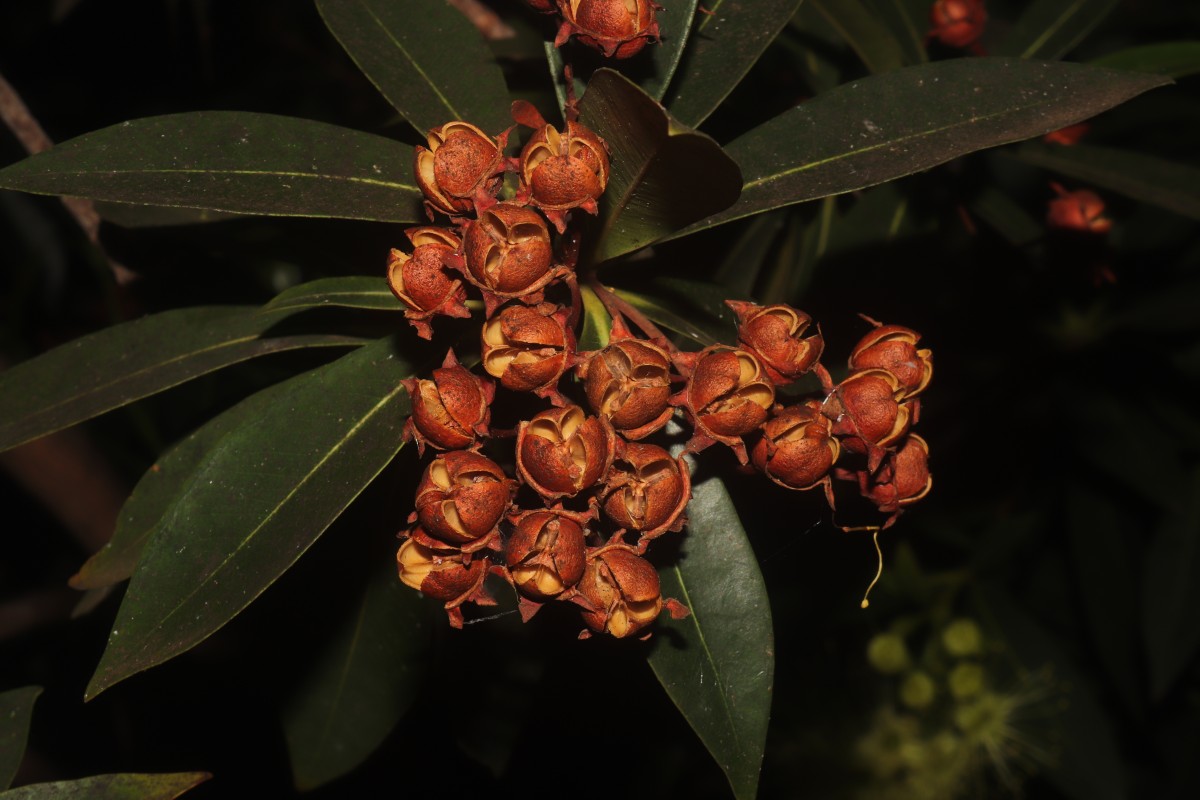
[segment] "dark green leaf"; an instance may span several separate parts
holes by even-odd
[[[730,296],[736,298],[750,297],[767,255],[786,221],[786,211],[760,215],[751,220],[713,275],[715,283],[727,288]]]
[[[724,485],[714,476],[696,486],[688,509],[689,523],[679,562],[660,571],[663,595],[677,598],[692,611],[683,621],[663,620],[648,661],[660,682],[725,773],[738,800],[755,798],[769,719],[774,668],[774,647],[770,607],[757,560]]]
[[[970,210],[982,220],[993,228],[1012,245],[1022,247],[1041,239],[1045,234],[1045,225],[1034,218],[1004,191],[994,186],[988,185],[970,202]]]
[[[901,48],[906,65],[924,63],[929,61],[925,46],[926,34],[930,26],[928,19],[930,3],[926,0],[872,0],[867,0],[878,16],[881,23],[889,28],[892,35]]]
[[[265,311],[287,311],[292,312],[320,307],[341,307],[388,311],[404,311],[404,306],[389,289],[385,280],[378,276],[351,276],[320,279],[299,285],[283,291],[264,306]]]
[[[604,261],[635,250],[733,203],[742,184],[737,166],[711,138],[678,124],[662,107],[621,74],[602,68],[593,75],[580,106],[581,121],[605,139],[611,149],[612,165],[608,186],[601,200],[599,229],[590,237],[592,263]]]
[[[331,217],[411,223],[423,219],[421,191],[412,183],[412,148],[391,139],[309,120],[255,113],[210,111],[169,115],[131,121],[86,134],[0,170],[0,187],[42,194],[63,194],[126,203],[212,209],[236,213],[281,216]]]
[[[899,43],[888,27],[883,24],[877,12],[862,0],[808,0],[807,6],[820,15],[836,30],[841,38],[852,47],[869,71],[877,74],[905,66],[907,61]]]
[[[385,98],[422,134],[451,120],[465,120],[494,135],[512,124],[508,111],[510,101],[503,74],[478,30],[459,10],[443,0],[409,0],[400,4],[392,0],[317,0],[316,5],[329,30]]]
[[[992,58],[969,58],[910,67],[843,85],[779,116],[732,142],[726,149],[742,168],[746,183],[735,205],[688,228],[686,234],[780,206],[856,190],[921,171],[971,152],[1043,134],[1090,117],[1168,81],[1160,77],[1112,71],[1075,64]]]
[[[704,328],[691,321],[686,315],[664,305],[661,299],[622,290],[614,290],[619,296],[657,325],[684,336],[703,346],[718,343],[720,339]]]
[[[1194,219],[1200,219],[1200,168],[1174,162],[1154,156],[1111,148],[1087,145],[1059,146],[1029,143],[1007,154],[1033,165],[1043,167],[1103,189],[1108,189]]]
[[[1200,41],[1177,41],[1139,46],[1115,52],[1089,62],[1091,65],[1105,68],[1150,73],[1168,76],[1176,79],[1200,73]]]
[[[761,301],[765,304],[797,302],[800,295],[811,282],[818,262],[825,252],[836,211],[836,199],[826,197],[822,202],[818,213],[814,215],[791,214],[789,221],[789,227],[760,294]]]
[[[94,205],[98,214],[106,221],[127,228],[148,228],[200,224],[238,219],[243,215],[204,209],[177,207],[140,205],[137,204],[96,201]]]
[[[384,558],[368,584],[352,615],[345,619],[338,635],[319,651],[314,653],[302,682],[283,710],[283,723],[296,787],[302,791],[316,788],[354,769],[378,747],[416,698],[429,637],[423,627],[423,606],[420,596],[398,581],[393,558]]]
[[[9,787],[17,772],[24,754],[35,700],[42,693],[42,688],[37,686],[29,686],[0,693],[0,792]]]
[[[75,780],[28,785],[0,793],[0,800],[172,800],[212,777],[209,773],[194,772],[189,773],[139,774],[120,774],[102,775]]]
[[[1169,515],[1150,543],[1144,566],[1142,620],[1149,665],[1151,697],[1156,703],[1164,698],[1193,659],[1200,645],[1200,471],[1193,474],[1187,486],[1186,507]]]
[[[700,24],[704,15],[697,15],[698,0],[680,0],[658,15],[661,40],[657,45],[651,44],[647,48],[653,69],[645,80],[639,81],[639,85],[645,92],[656,100],[662,100],[675,74],[689,38],[689,34],[695,25]]]
[[[116,584],[129,578],[134,572],[147,541],[161,526],[206,457],[226,435],[267,416],[280,400],[288,395],[296,384],[309,379],[307,373],[271,386],[247,398],[210,421],[174,446],[146,472],[122,507],[114,533],[108,543],[90,558],[69,581],[75,589],[96,589]]]
[[[995,55],[1052,60],[1061,58],[1075,48],[1117,5],[1120,0],[1035,0],[1030,3],[1004,39],[994,50]]]
[[[89,698],[127,677],[183,653],[222,627],[287,570],[400,449],[408,399],[399,382],[413,371],[395,352],[395,342],[384,338],[306,375],[278,400],[271,416],[250,420],[221,439],[202,462],[165,517],[160,532],[149,540],[127,591],[106,649],[86,692]]]
[[[234,363],[270,353],[315,346],[354,346],[362,341],[344,336],[312,335],[266,338],[262,335],[286,316],[287,312],[263,313],[256,307],[223,306],[190,308],[164,312],[105,329],[68,343],[0,373],[0,450],[8,449]]]
[[[610,335],[612,319],[600,299],[590,287],[584,286],[581,291],[583,310],[582,328],[578,340],[578,351],[598,350],[608,345]]]
[[[713,14],[697,14],[694,19],[692,34],[665,101],[675,119],[686,125],[699,126],[720,104],[738,84],[799,7],[801,0],[754,0],[750,2],[735,0],[713,0],[704,4],[704,8]]]

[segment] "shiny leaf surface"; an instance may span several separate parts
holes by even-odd
[[[650,77],[640,82],[641,88],[654,99],[661,101],[665,94],[677,69],[694,25],[699,23],[705,15],[697,13],[698,0],[680,0],[665,11],[658,14],[661,41],[657,44],[647,45],[654,68]]]
[[[266,311],[298,311],[322,307],[340,307],[387,311],[404,311],[404,306],[389,289],[384,279],[379,276],[350,276],[319,279],[293,287],[282,292],[264,306]]]

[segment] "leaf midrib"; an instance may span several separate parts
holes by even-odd
[[[178,168],[128,168],[116,170],[72,170],[56,169],[34,174],[41,177],[50,176],[99,176],[112,177],[147,174],[198,174],[220,176],[226,175],[239,176],[261,176],[312,179],[323,179],[409,190],[414,192],[419,191],[417,187],[401,183],[365,177],[344,175],[321,172],[299,172],[275,170],[223,169]]]

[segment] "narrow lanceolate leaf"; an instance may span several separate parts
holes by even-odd
[[[34,703],[42,691],[41,687],[29,686],[0,693],[0,792],[9,787],[17,772],[25,751]]]
[[[709,330],[690,320],[686,314],[664,305],[661,299],[623,290],[614,290],[617,294],[656,325],[679,334],[704,347],[722,341]]]
[[[160,528],[207,456],[226,435],[269,415],[280,400],[293,390],[296,384],[310,379],[307,373],[267,388],[247,398],[210,421],[174,446],[144,474],[122,507],[113,536],[98,552],[93,555],[69,581],[72,587],[83,590],[107,587],[128,579],[134,572],[147,542]]]
[[[360,600],[336,637],[311,657],[302,682],[284,709],[283,722],[296,787],[302,791],[316,788],[354,769],[377,748],[417,697],[429,642],[429,631],[423,628],[424,615],[420,596],[398,581],[393,558],[384,557]]]
[[[77,780],[28,785],[0,793],[0,800],[173,800],[212,777],[210,773],[194,772],[189,773],[139,774],[115,774],[94,776]]]
[[[899,42],[874,9],[868,6],[864,0],[808,0],[809,7],[824,18],[853,49],[870,72],[877,74],[901,67],[908,63]]]
[[[289,568],[401,448],[402,427],[410,405],[399,382],[413,371],[396,353],[394,341],[384,338],[306,375],[276,402],[269,415],[248,421],[210,450],[164,518],[160,532],[148,541],[117,616],[107,647],[86,692],[88,699],[123,679],[187,651],[226,624]]]
[[[868,187],[930,168],[971,152],[1040,135],[1090,117],[1169,81],[1161,77],[1101,69],[1077,64],[997,58],[969,58],[910,67],[846,84],[784,113],[732,142],[725,149],[741,166],[745,181],[741,197],[733,206],[686,229],[689,233],[773,208]]]
[[[928,16],[931,4],[923,0],[877,0],[865,0],[877,15],[881,23],[888,28],[899,45],[908,65],[928,62],[928,57],[925,46],[926,35],[930,27]]]
[[[315,346],[355,346],[362,341],[350,337],[326,335],[267,337],[263,334],[287,316],[287,312],[263,313],[254,306],[193,307],[165,312],[105,329],[65,344],[0,373],[0,450],[5,450],[234,363],[270,353]]]
[[[347,277],[324,278],[298,285],[282,292],[264,306],[266,311],[298,311],[321,307],[338,307],[388,311],[404,311],[404,306],[390,290],[382,276],[351,276]]]
[[[578,340],[578,350],[583,352],[601,349],[606,346],[609,342],[612,319],[607,310],[594,291],[589,286],[583,286],[581,290],[583,313],[580,332]]]
[[[769,719],[774,667],[774,646],[770,608],[763,579],[752,549],[724,485],[715,477],[696,485],[688,510],[688,530],[679,561],[660,572],[663,596],[674,596],[690,608],[692,614],[678,621],[664,619],[648,661],[660,682],[727,776],[736,797],[743,800],[755,798]]]
[[[1177,41],[1139,46],[1115,52],[1089,62],[1091,65],[1112,69],[1151,73],[1176,78],[1186,77],[1200,72],[1200,41]]]
[[[592,264],[626,254],[732,204],[737,198],[742,179],[737,166],[710,137],[676,123],[661,106],[625,77],[607,68],[594,73],[581,103],[581,121],[602,136],[611,150],[611,170],[608,186],[601,200],[599,225],[588,239]]]
[[[654,67],[648,78],[639,82],[643,90],[656,100],[662,100],[675,73],[682,57],[697,15],[698,0],[680,0],[658,14],[661,40],[657,45],[650,45],[650,60]]]
[[[994,55],[1053,60],[1061,58],[1075,48],[1118,4],[1119,0],[1035,0],[1030,3],[1004,39],[995,48]]]
[[[1112,148],[1084,145],[1066,147],[1029,143],[1007,154],[1026,162],[1078,180],[1093,188],[1107,189],[1194,219],[1200,219],[1200,168],[1166,160],[1159,157]]]
[[[330,31],[385,98],[422,134],[451,120],[465,120],[494,135],[512,124],[508,111],[510,101],[503,75],[481,35],[460,11],[444,0],[317,0],[316,6]]]
[[[1157,703],[1165,697],[1194,660],[1200,645],[1200,579],[1200,471],[1192,475],[1184,507],[1172,513],[1155,533],[1145,560],[1143,572],[1142,629],[1145,639],[1151,699]]]
[[[674,117],[683,124],[695,127],[700,125],[734,89],[799,7],[801,0],[713,0],[704,3],[704,9],[712,14],[696,14],[688,44],[664,101]]]
[[[413,148],[391,139],[315,121],[257,113],[209,111],[160,116],[131,121],[83,135],[0,170],[0,188],[44,194],[61,194],[126,203],[195,208],[260,215],[346,218],[408,223],[422,219],[421,194],[411,178]]]

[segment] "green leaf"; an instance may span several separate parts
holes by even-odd
[[[691,614],[681,621],[663,619],[648,660],[661,684],[725,773],[737,799],[751,800],[756,794],[769,719],[774,668],[774,646],[770,607],[759,566],[725,486],[715,476],[696,485],[688,510],[688,531],[677,563],[660,571],[663,595],[675,597],[689,607]]]
[[[657,325],[682,335],[703,346],[715,344],[722,340],[709,331],[691,321],[686,315],[664,305],[661,299],[624,290],[614,289],[615,293]]]
[[[286,311],[293,312],[321,307],[338,307],[388,311],[404,311],[404,306],[390,290],[381,276],[350,276],[319,279],[290,288],[282,292],[264,306],[264,311]]]
[[[1103,189],[1108,189],[1194,219],[1200,219],[1200,168],[1170,161],[1154,156],[1112,148],[1080,144],[1067,147],[1030,143],[1005,153],[1026,163],[1045,168]]]
[[[746,183],[735,205],[688,228],[684,235],[777,207],[864,188],[930,168],[967,153],[1036,136],[1088,118],[1168,81],[1156,76],[1118,72],[1075,64],[995,58],[968,58],[910,67],[846,84],[786,112],[730,143],[725,150],[740,164]]]
[[[1194,472],[1188,483],[1185,507],[1168,515],[1166,521],[1155,533],[1146,555],[1143,577],[1142,623],[1148,659],[1150,692],[1153,701],[1159,702],[1168,694],[1200,649],[1200,598],[1200,472]]]
[[[480,33],[459,10],[443,0],[316,0],[316,5],[327,27],[363,72],[391,104],[422,134],[451,120],[465,120],[494,135],[510,126],[509,96],[502,73]]]
[[[648,78],[638,82],[642,89],[656,100],[662,100],[677,70],[692,28],[701,24],[706,15],[697,15],[698,0],[679,0],[663,13],[658,14],[661,42],[647,47],[653,68]]]
[[[16,775],[25,751],[34,703],[43,690],[40,686],[29,686],[0,693],[0,791],[8,788]]]
[[[0,170],[0,188],[47,194],[61,194],[126,203],[211,209],[236,213],[281,216],[330,217],[411,223],[423,219],[422,195],[411,179],[413,148],[387,138],[310,120],[244,112],[206,111],[138,119],[86,134]]]
[[[888,27],[902,50],[905,65],[927,63],[928,57],[925,46],[926,35],[929,28],[928,16],[930,3],[926,0],[867,0],[882,24]]]
[[[786,221],[785,212],[758,215],[751,220],[714,273],[714,283],[727,288],[730,296],[736,298],[750,297],[767,256]]]
[[[362,341],[351,337],[327,335],[303,335],[265,338],[264,334],[286,316],[286,312],[261,313],[258,308],[246,306],[193,307],[164,312],[95,332],[0,372],[0,450],[8,449],[229,365],[267,354],[305,347],[358,345]]]
[[[189,773],[139,774],[115,774],[95,776],[76,780],[28,785],[0,793],[0,800],[172,800],[212,777],[209,773],[194,772]]]
[[[93,203],[97,212],[103,220],[126,228],[137,229],[199,224],[241,219],[242,215],[205,209],[161,206],[152,206],[102,201]]]
[[[313,655],[300,686],[284,708],[283,723],[296,788],[306,792],[353,770],[379,746],[417,697],[430,632],[422,627],[425,619],[421,597],[397,580],[394,558],[382,558],[353,613],[345,621],[336,637]]]
[[[1200,41],[1176,41],[1138,46],[1115,52],[1091,61],[1091,65],[1105,68],[1157,74],[1171,77],[1176,79],[1200,73]]]
[[[696,15],[691,36],[665,101],[673,117],[687,126],[699,126],[735,88],[799,7],[802,0],[756,0],[749,2],[734,0],[712,0],[704,3],[704,8],[713,13]]]
[[[174,446],[144,474],[122,507],[113,536],[100,550],[93,555],[69,581],[75,589],[97,589],[113,585],[129,578],[134,572],[147,542],[170,519],[169,514],[192,480],[196,471],[210,453],[227,434],[264,418],[299,383],[309,379],[309,372],[274,385],[252,395],[213,419]]]
[[[606,308],[592,289],[587,286],[582,286],[581,293],[583,312],[582,327],[578,341],[578,351],[583,352],[597,350],[607,346],[609,342],[612,320]]]
[[[1033,0],[994,51],[995,55],[1052,60],[1061,58],[1075,48],[1118,4],[1119,0]]]
[[[993,185],[986,185],[977,197],[973,198],[970,204],[970,211],[993,228],[1013,246],[1022,247],[1037,241],[1045,236],[1045,225],[1034,218],[1004,191]]]
[[[89,699],[121,680],[187,651],[226,624],[287,570],[402,447],[402,427],[410,405],[399,381],[410,376],[413,369],[396,353],[394,340],[383,338],[305,376],[277,401],[272,415],[249,421],[220,440],[204,459],[164,519],[161,530],[147,544],[120,609],[104,653],[85,694]]]
[[[598,133],[610,146],[612,167],[607,188],[601,200],[599,229],[589,236],[592,264],[608,260],[635,250],[733,203],[741,187],[741,176],[736,164],[707,136],[680,125],[661,106],[622,75],[609,69],[597,70],[580,104],[581,122]]]
[[[808,0],[808,7],[823,17],[854,50],[870,72],[878,74],[905,66],[907,61],[899,43],[888,27],[884,25],[875,9],[869,7],[861,0]]]

